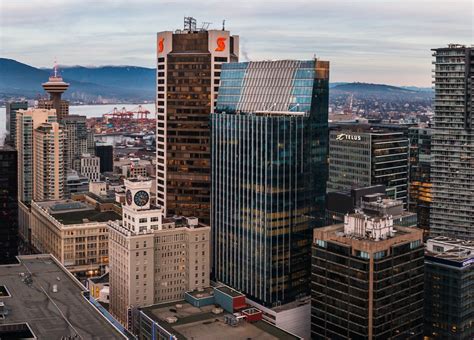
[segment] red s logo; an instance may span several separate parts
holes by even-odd
[[[226,46],[225,44],[226,38],[222,37],[218,37],[220,38],[217,38],[217,48],[214,50],[220,52],[224,51]]]
[[[160,38],[158,44],[158,52],[161,53],[163,52],[164,48],[164,40],[165,40],[164,38]]]

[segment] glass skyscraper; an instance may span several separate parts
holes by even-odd
[[[328,125],[328,91],[329,63],[324,61],[291,61],[287,60],[223,64],[222,68],[221,81],[215,113],[211,115],[211,167],[212,180],[211,203],[211,223],[213,235],[213,253],[214,275],[217,280],[245,293],[251,299],[269,307],[278,306],[309,294],[311,237],[313,228],[322,224],[324,213]]]

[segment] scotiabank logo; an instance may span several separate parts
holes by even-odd
[[[221,52],[225,50],[226,44],[225,46],[226,38],[224,37],[220,37],[218,38],[217,39],[217,49],[216,47],[215,51]]]
[[[158,44],[158,52],[161,53],[163,52],[164,48],[164,40],[165,40],[164,38],[160,38]]]

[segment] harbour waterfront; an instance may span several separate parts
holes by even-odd
[[[138,105],[142,105],[143,108],[148,110],[152,113],[152,117],[154,117],[155,111],[155,106],[153,103],[143,104],[125,104],[119,103],[118,104],[92,105],[70,106],[70,115],[84,115],[88,117],[100,117],[104,114],[112,112],[114,108],[121,109],[124,107],[129,110],[136,108]],[[6,134],[6,108],[1,106],[0,111],[0,145],[2,145]]]

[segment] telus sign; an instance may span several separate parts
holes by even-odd
[[[348,140],[357,141],[361,141],[361,136],[359,135],[351,135],[342,133],[337,135],[336,136],[336,140]]]

